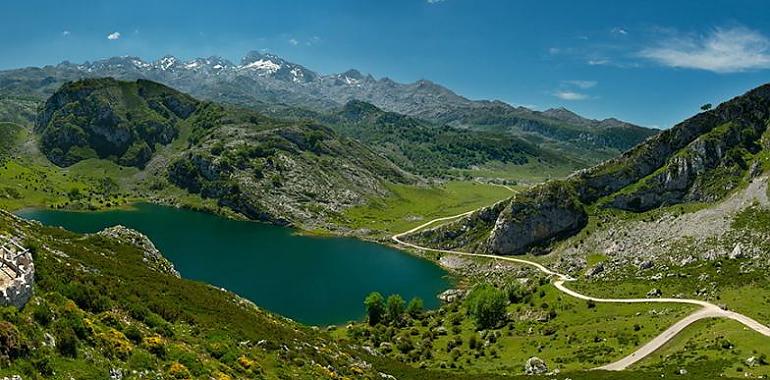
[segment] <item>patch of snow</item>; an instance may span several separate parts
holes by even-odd
[[[131,60],[131,62],[135,67],[140,68],[145,68],[151,66],[151,64],[147,63],[137,59],[135,59]]]
[[[250,70],[261,71],[260,75],[266,75],[273,74],[278,71],[282,66],[276,63],[269,60],[260,59],[260,60],[252,62],[248,64],[238,67],[242,70]]]
[[[174,57],[163,57],[159,62],[159,66],[161,70],[166,70],[170,68],[176,64],[176,58]]]
[[[293,82],[298,83],[300,83],[304,77],[304,74],[301,69],[294,67],[296,68],[292,68],[290,72],[293,76]]]

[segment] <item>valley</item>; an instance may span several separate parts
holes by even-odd
[[[8,308],[6,333],[21,344],[8,353],[7,375],[104,377],[118,371],[156,378],[516,378],[523,375],[553,378],[638,378],[770,375],[767,300],[767,141],[770,100],[767,84],[659,133],[613,119],[590,120],[563,109],[536,111],[499,102],[471,101],[429,81],[401,84],[354,73],[320,75],[270,54],[249,53],[239,66],[213,58],[183,63],[169,56],[153,63],[127,58],[0,72],[3,122],[0,126],[0,207],[15,214],[3,213],[0,236],[11,236],[32,252],[37,267],[35,295],[22,310]]]

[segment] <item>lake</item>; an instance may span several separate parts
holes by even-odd
[[[225,288],[251,300],[261,307],[304,323],[317,325],[336,324],[364,317],[363,299],[370,291],[380,291],[383,295],[400,294],[407,302],[412,297],[422,297],[427,308],[437,307],[436,295],[452,285],[445,271],[431,262],[385,246],[350,238],[300,236],[293,229],[259,223],[233,220],[205,213],[149,204],[139,204],[130,209],[91,212],[32,209],[19,211],[17,215],[80,233],[91,233],[119,224],[139,231],[147,235],[185,278],[202,281]]]

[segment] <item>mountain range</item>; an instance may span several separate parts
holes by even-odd
[[[587,159],[591,163],[611,157],[658,132],[615,119],[593,120],[582,117],[564,108],[539,111],[513,106],[500,101],[470,100],[440,85],[427,80],[420,80],[413,83],[399,83],[387,77],[378,79],[354,69],[338,74],[324,75],[270,53],[250,52],[237,64],[220,57],[198,58],[185,61],[169,55],[150,63],[136,57],[116,57],[79,64],[67,62],[40,68],[25,68],[0,72],[0,95],[48,97],[64,82],[89,77],[111,77],[124,80],[147,79],[164,84],[202,99],[244,106],[275,116],[303,118],[333,112],[353,100],[368,102],[386,111],[398,113],[435,123],[460,128],[502,132],[521,137],[541,146],[551,146],[567,155]]]

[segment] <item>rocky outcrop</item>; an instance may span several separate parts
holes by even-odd
[[[531,246],[582,228],[587,223],[587,214],[568,186],[561,182],[552,182],[538,187],[526,193],[515,196],[498,217],[486,243],[485,250],[497,254],[516,254],[521,253]]]
[[[495,224],[495,222],[500,214],[510,201],[505,200],[497,203],[491,206],[482,208],[474,212],[468,216],[447,224],[424,230],[418,232],[404,237],[408,241],[426,246],[434,247],[442,249],[463,249],[474,250],[481,249],[480,244],[484,238],[488,236]]]
[[[179,278],[180,274],[171,262],[163,256],[148,237],[139,232],[120,225],[117,225],[98,232],[98,235],[115,239],[123,243],[132,245],[143,251],[143,260],[149,268],[158,272],[171,275]]]
[[[736,187],[749,168],[749,163],[744,160],[745,153],[757,153],[760,148],[758,141],[767,128],[765,123],[756,123],[740,124],[731,122],[720,126],[696,139],[668,161],[666,165],[641,181],[632,191],[622,192],[610,201],[608,206],[633,211],[644,211],[663,205],[691,201],[714,201],[728,191]]]
[[[540,186],[516,196],[496,216],[487,214],[482,220],[477,214],[418,234],[412,239],[440,248],[464,247],[499,254],[515,254],[524,252],[531,247],[570,234],[584,227],[587,217],[582,205],[591,205],[600,200],[604,206],[635,211],[642,211],[661,206],[689,201],[715,201],[737,186],[746,173],[756,176],[762,172],[760,167],[750,165],[751,155],[767,147],[767,123],[770,118],[770,83],[729,101],[710,111],[701,113],[647,140],[620,156],[589,169],[577,172],[566,179]],[[495,218],[493,228],[488,227],[490,218]],[[479,231],[490,231],[485,237]]]
[[[537,357],[531,357],[525,362],[524,369],[525,374],[530,375],[539,375],[544,374],[548,372],[548,368],[545,362],[541,359]]]

